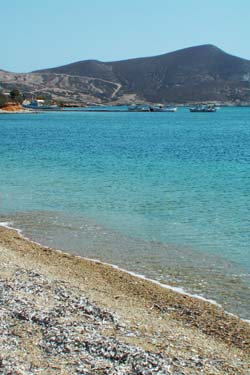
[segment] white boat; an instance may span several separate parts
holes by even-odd
[[[199,104],[193,107],[190,107],[189,110],[191,112],[202,112],[200,113],[209,112],[216,112],[217,108],[214,104]]]
[[[139,104],[133,104],[129,106],[128,105],[128,109],[129,111],[142,112],[148,112],[150,110],[149,107],[150,106]]]
[[[156,105],[145,105],[137,104],[133,104],[127,107],[129,111],[142,112],[175,112],[177,111],[177,107],[164,107],[164,106],[160,104]]]
[[[166,112],[176,112],[177,111],[177,107],[165,107],[164,110]]]
[[[159,106],[150,106],[149,108],[150,112],[175,112],[177,111],[177,107],[165,107],[161,105]]]
[[[58,109],[59,107],[55,104],[46,104],[46,102],[44,100],[40,99],[33,99],[35,100],[27,101],[26,100],[22,103],[22,107],[25,108],[39,110],[49,110]]]

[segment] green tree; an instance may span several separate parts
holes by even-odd
[[[15,88],[11,90],[10,93],[10,98],[14,101],[20,103],[22,103],[23,99],[23,98],[19,90]]]

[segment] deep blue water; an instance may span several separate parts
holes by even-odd
[[[88,113],[80,112],[0,115],[0,213],[3,221],[11,221],[33,239],[83,255],[109,262],[158,280],[180,286],[188,290],[217,300],[228,310],[249,318],[250,302],[250,108],[221,108],[217,113],[191,113],[184,107],[173,113]]]

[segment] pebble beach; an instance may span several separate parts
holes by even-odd
[[[34,243],[23,238],[15,231],[0,227],[0,282],[1,286],[0,301],[0,344],[1,348],[0,361],[0,374],[159,374],[250,374],[250,324],[234,316],[227,314],[218,306],[211,303],[166,289],[147,280],[141,279],[108,265],[75,256]]]

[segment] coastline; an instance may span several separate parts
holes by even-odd
[[[235,317],[245,322],[250,324],[250,319],[245,319],[236,314],[229,311],[225,310],[223,306],[214,299],[210,299],[198,294],[186,291],[183,286],[174,286],[169,284],[163,283],[154,279],[148,277],[142,274],[135,272],[129,270],[121,267],[116,264],[111,264],[101,260],[89,257],[78,255],[64,249],[60,249],[46,245],[30,238],[23,233],[22,229],[13,226],[12,222],[0,222],[0,226],[7,229],[16,231],[20,236],[20,237],[29,242],[47,249],[51,249],[55,251],[63,254],[67,254],[76,258],[104,265],[104,266],[111,267],[115,270],[120,271],[129,275],[136,278],[141,279],[156,285],[164,289],[172,291],[175,293],[183,295],[191,298],[200,300],[216,306],[220,308],[226,314],[230,316]]]
[[[112,331],[112,336],[127,345],[132,345],[154,353],[160,353],[167,358],[179,357],[186,361],[185,374],[201,373],[195,366],[194,353],[198,353],[204,360],[200,360],[203,372],[208,374],[219,373],[246,374],[249,363],[250,338],[250,325],[239,318],[226,313],[216,304],[184,294],[179,293],[169,288],[165,288],[149,280],[135,276],[116,267],[72,255],[43,246],[23,238],[17,231],[0,226],[0,237],[1,279],[11,278],[18,269],[38,273],[51,282],[59,282],[67,284],[68,288],[74,290],[95,303],[98,307],[112,312],[126,327],[126,334],[119,329],[115,332]]]
[[[78,255],[70,254],[72,253],[59,249],[53,248],[53,250],[58,252],[64,254],[66,253],[75,257],[81,259],[104,265],[105,266],[111,267],[117,270],[125,273],[132,276],[152,283],[165,289],[170,290],[176,293],[180,293],[182,295],[201,300],[211,304],[215,305],[224,310],[225,313],[240,319],[250,324],[250,320],[241,318],[235,314],[229,312],[223,309],[223,306],[216,301],[215,300],[206,298],[197,294],[193,294],[188,292],[182,287],[177,287],[169,285],[147,277],[141,274],[122,268],[115,264],[111,264],[98,259],[90,258]],[[0,226],[7,229],[16,231],[23,239],[42,247],[50,249],[51,247],[47,246],[32,239],[24,235],[22,230],[18,228],[12,226],[12,223],[8,222],[0,222]]]
[[[0,109],[0,114],[25,114],[38,113],[38,111],[34,111],[27,109],[22,109],[12,110],[8,110]]]

